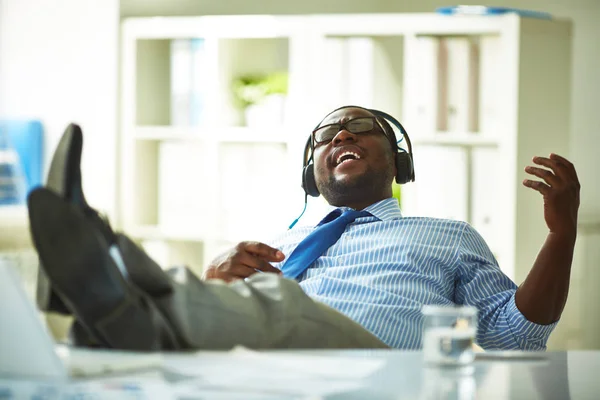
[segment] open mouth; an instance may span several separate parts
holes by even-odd
[[[338,155],[338,156],[336,160],[336,166],[339,166],[346,163],[357,160],[361,159],[360,155],[354,152],[350,151],[345,151]]]

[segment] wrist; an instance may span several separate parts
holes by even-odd
[[[560,231],[562,232],[550,231],[548,235],[548,236],[551,240],[560,242],[566,244],[574,245],[576,241],[577,233],[576,229],[575,229],[571,231]]]

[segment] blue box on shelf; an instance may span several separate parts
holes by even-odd
[[[0,120],[0,205],[8,205],[23,204],[27,195],[33,188],[42,184],[44,140],[43,127],[41,122],[37,120]]]
[[[522,17],[544,19],[552,19],[551,14],[544,12],[506,7],[500,7],[477,5],[458,5],[454,6],[438,7],[435,12],[446,15],[501,15],[511,13],[517,14]]]

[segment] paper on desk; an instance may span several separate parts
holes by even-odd
[[[69,399],[88,399],[93,400],[100,399],[123,400],[165,400],[176,399],[173,389],[164,381],[157,379],[106,379],[94,381],[58,383],[0,379],[0,399],[14,400],[23,399],[62,400]]]
[[[384,360],[371,357],[332,356],[291,353],[264,353],[241,348],[236,348],[230,352],[224,353],[203,352],[192,358],[188,357],[178,359],[166,358],[164,368],[194,378],[189,381],[183,381],[175,385],[178,396],[183,392],[200,394],[207,391],[227,390],[231,392],[240,391],[248,395],[252,393],[259,394],[264,398],[280,398],[284,396],[318,396],[355,390],[364,386],[364,379],[371,375],[384,365]]]
[[[174,392],[179,399],[194,400],[322,400],[324,395],[299,394],[293,393],[288,390],[284,392],[271,392],[263,390],[248,389],[248,388],[240,389],[221,387],[208,387],[201,385],[190,384],[188,385],[178,385],[174,388]]]
[[[234,369],[244,371],[243,366],[250,366],[254,369],[272,373],[276,372],[302,374],[325,378],[355,379],[366,378],[381,368],[386,361],[373,357],[359,357],[332,355],[319,355],[284,352],[260,352],[241,347],[237,347],[229,352],[198,352],[196,357],[166,358],[163,364],[168,368],[186,375],[202,376],[206,374],[213,375],[218,368],[228,372]]]

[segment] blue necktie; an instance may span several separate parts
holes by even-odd
[[[309,266],[340,238],[347,225],[360,217],[370,216],[371,214],[366,211],[347,210],[342,213],[340,209],[336,209],[326,216],[315,230],[308,235],[304,240],[299,243],[281,269],[285,277],[294,279],[301,275]]]

